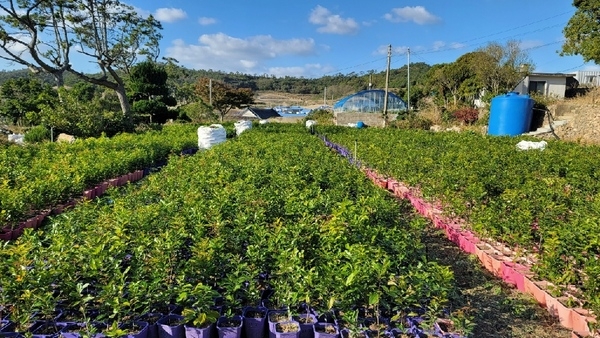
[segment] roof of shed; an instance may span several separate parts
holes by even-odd
[[[276,117],[280,117],[280,115],[274,109],[270,108],[262,108],[248,107],[247,110],[251,112],[258,118],[262,119],[266,119]]]

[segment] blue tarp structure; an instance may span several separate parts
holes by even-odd
[[[375,90],[364,90],[343,98],[334,104],[333,108],[334,112],[362,112],[366,113],[375,112],[383,112],[385,96],[385,91],[380,89]],[[407,107],[406,103],[398,96],[388,91],[388,104],[387,108],[388,112],[396,112],[405,111]]]

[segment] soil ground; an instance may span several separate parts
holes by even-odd
[[[422,240],[426,246],[428,259],[450,267],[454,274],[457,290],[457,294],[451,298],[451,309],[457,309],[464,308],[475,317],[475,327],[472,337],[483,338],[566,338],[571,337],[571,332],[560,325],[545,309],[538,305],[532,297],[523,294],[503,282],[483,268],[476,256],[463,253],[456,245],[448,240],[441,231],[432,226],[423,233]]]

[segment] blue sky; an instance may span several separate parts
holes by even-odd
[[[314,0],[292,1],[257,0],[199,1],[181,0],[153,1],[132,0],[128,3],[139,9],[141,13],[153,13],[163,25],[162,55],[176,58],[184,66],[195,69],[208,69],[264,75],[317,77],[342,73],[386,70],[387,45],[392,45],[392,68],[399,68],[407,63],[407,49],[410,48],[410,61],[432,64],[452,62],[462,55],[482,47],[493,41],[504,44],[508,40],[518,40],[535,64],[537,72],[570,72],[600,69],[595,64],[585,64],[580,56],[561,57],[558,53],[564,39],[562,30],[575,11],[569,0],[464,0],[452,1],[428,0],[406,1],[348,1]]]
[[[393,46],[391,68],[399,68],[407,64],[407,49],[410,48],[410,63],[424,62],[430,65],[455,61],[459,56],[485,46],[490,42],[504,43],[509,40],[518,40],[531,58],[537,72],[560,72],[573,73],[578,70],[600,70],[594,63],[585,64],[580,56],[561,57],[557,52],[561,49],[563,37],[562,30],[575,11],[569,0],[457,0],[453,1],[431,0],[401,1],[381,0],[372,1],[294,0],[227,0],[223,1],[187,0],[124,0],[143,15],[153,14],[162,24],[161,56],[173,57],[186,67],[194,69],[208,69],[261,75],[317,77],[328,75],[366,72],[370,70],[385,71],[387,46]]]

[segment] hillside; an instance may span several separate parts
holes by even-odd
[[[553,118],[568,121],[564,125],[556,127],[554,132],[559,139],[566,141],[576,142],[586,144],[600,144],[600,88],[595,88],[584,96],[580,96],[575,98],[565,100],[549,107]]]

